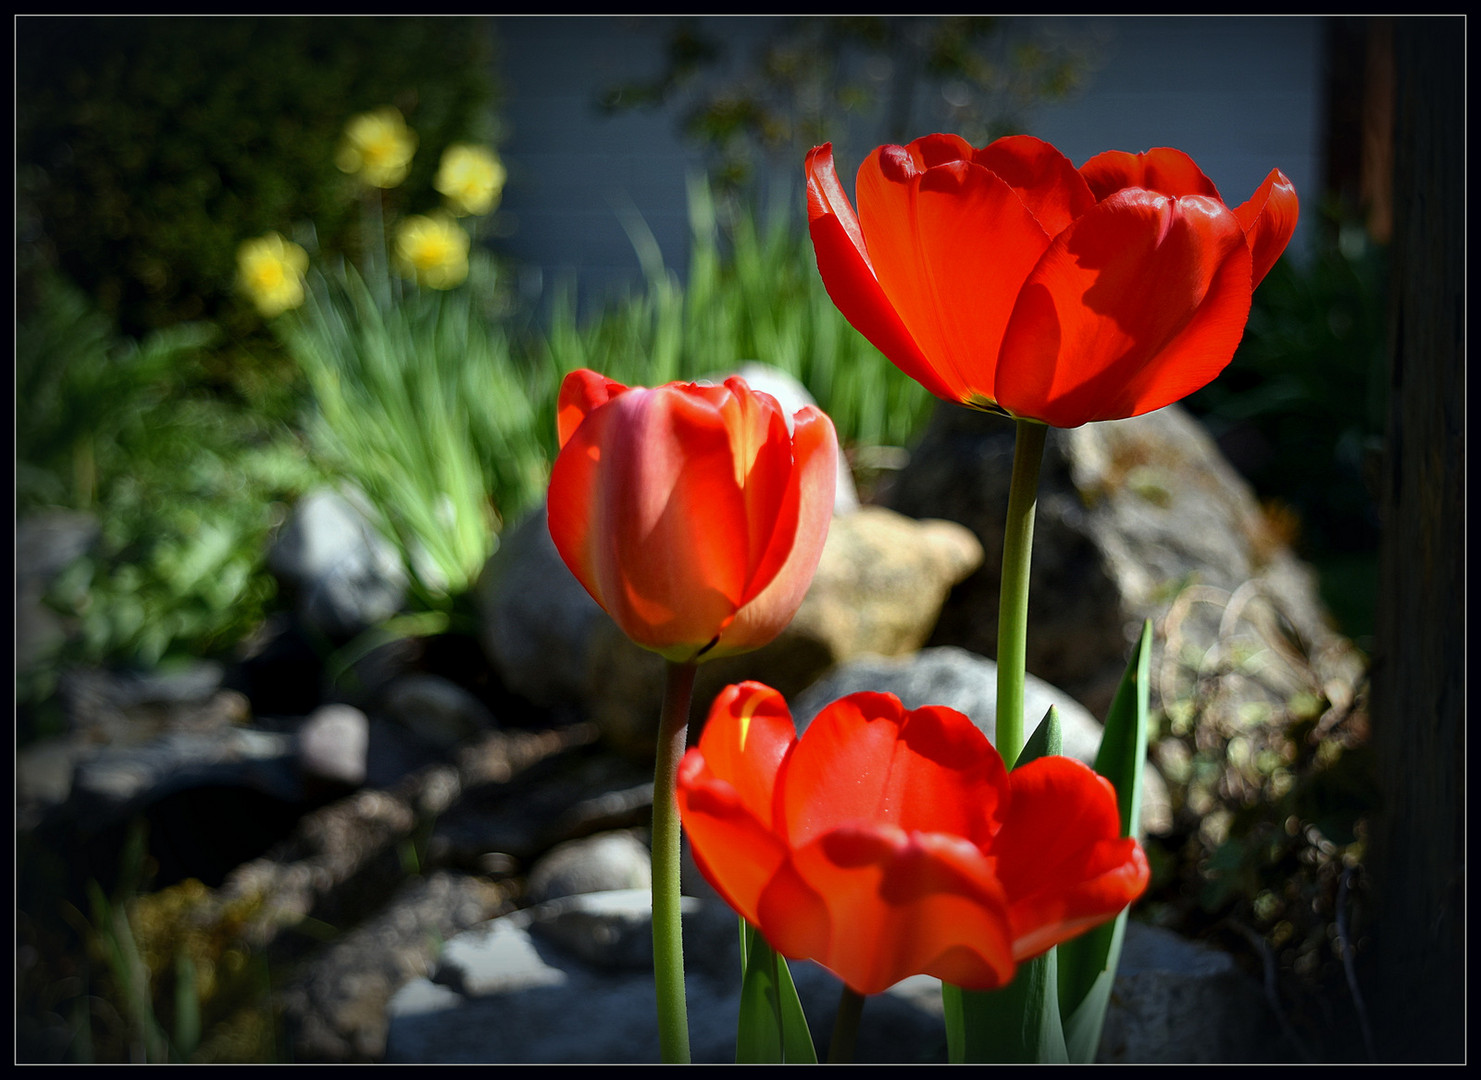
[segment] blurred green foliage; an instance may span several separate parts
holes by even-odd
[[[203,358],[218,332],[204,323],[183,324],[153,333],[140,342],[117,334],[109,320],[72,287],[50,278],[37,284],[37,306],[17,327],[17,488],[17,517],[49,507],[65,507],[94,515],[100,531],[88,550],[53,579],[47,599],[71,629],[61,662],[153,664],[169,655],[213,655],[236,643],[259,623],[275,589],[263,569],[268,534],[289,500],[320,475],[295,437],[242,404],[206,391]],[[54,686],[55,668],[23,674],[17,689],[23,703],[40,699]]]
[[[495,261],[481,252],[473,257],[468,282],[447,292],[420,288],[390,278],[375,259],[364,276],[350,264],[311,273],[306,305],[274,322],[274,328],[307,377],[314,404],[306,426],[320,461],[365,494],[379,516],[378,529],[397,546],[421,604],[436,610],[467,591],[494,549],[505,518],[521,515],[542,497],[548,474],[544,430],[553,426],[554,406],[550,377],[515,354],[503,325],[484,316],[484,303],[498,291]]]
[[[1365,935],[1351,891],[1362,886],[1369,820],[1381,803],[1368,733],[1366,694],[1343,708],[1305,690],[1273,708],[1249,708],[1237,719],[1199,689],[1192,699],[1163,703],[1162,729],[1155,740],[1155,760],[1168,783],[1174,816],[1173,829],[1146,841],[1155,879],[1140,907],[1143,916],[1190,936],[1222,941],[1235,955],[1255,954],[1270,993],[1279,987],[1284,1029],[1307,1060],[1359,1060],[1362,1019],[1354,1012],[1346,969]]]
[[[246,305],[231,295],[236,247],[243,239],[305,220],[314,220],[326,249],[355,250],[357,218],[354,181],[335,168],[334,151],[349,115],[390,102],[400,108],[421,136],[409,189],[429,192],[432,173],[446,144],[471,137],[486,139],[493,93],[488,22],[474,19],[248,17],[24,18],[17,23],[17,167],[21,243],[28,259],[58,267],[131,335],[185,321],[210,317],[235,334],[256,325]],[[21,302],[31,299],[23,277]]]

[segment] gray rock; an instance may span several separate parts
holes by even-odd
[[[652,1063],[658,1059],[651,953],[651,898],[644,890],[568,898],[502,918],[451,940],[430,979],[409,981],[391,1000],[386,1060],[401,1063]],[[686,897],[684,905],[687,1004],[693,1061],[703,1063],[733,1062],[739,987],[738,932],[735,916],[721,905]],[[919,976],[868,1000],[856,1058],[861,1061],[944,1060],[938,982]],[[790,964],[821,1057],[825,1052],[840,989],[837,979],[813,964]],[[581,959],[573,950],[598,958],[595,964]]]
[[[459,996],[454,1005],[462,1005],[462,999],[490,996],[512,990],[566,985],[570,977],[557,967],[546,963],[528,930],[530,916],[523,912],[517,912],[471,929],[447,942],[431,975],[436,984],[450,988]],[[394,1000],[390,1009],[393,1019],[400,1010]]]
[[[532,902],[539,903],[564,896],[599,893],[612,890],[643,889],[651,887],[651,856],[646,846],[629,831],[613,831],[566,842],[556,846],[539,859],[530,870],[526,887],[527,895]]]
[[[335,640],[347,638],[398,613],[405,597],[406,571],[394,547],[377,531],[363,502],[326,488],[307,494],[297,505],[268,555],[269,567],[296,600],[296,610],[306,623]]]
[[[305,775],[339,784],[358,786],[366,780],[369,742],[369,721],[363,712],[349,705],[331,704],[319,708],[304,721],[298,732],[298,758],[300,767]]]
[[[651,887],[566,896],[543,904],[532,913],[529,923],[530,933],[535,939],[556,945],[569,955],[597,969],[651,973],[653,966]],[[698,927],[696,919],[705,904],[692,897],[683,897],[680,905],[685,918],[685,937],[691,946],[687,951],[704,953],[715,943],[707,942],[697,950],[692,947]]]
[[[1104,1024],[1098,1062],[1126,1064],[1202,1064],[1289,1061],[1296,1059],[1296,1049],[1283,1041],[1276,1021],[1255,982],[1239,970],[1230,954],[1187,940],[1170,931],[1133,922],[1128,925],[1113,995]]]
[[[507,863],[528,867],[560,844],[609,831],[644,827],[651,817],[652,764],[643,767],[612,755],[577,754],[540,767],[540,782],[507,799],[497,794],[498,787],[486,788],[489,796],[467,800],[437,822],[430,844],[439,856],[466,867],[496,866]],[[596,740],[591,725],[567,728],[564,734],[580,732],[581,746]]]
[[[396,677],[383,690],[379,711],[389,719],[396,721],[430,745],[449,750],[491,730],[495,725],[489,710],[470,692],[447,679],[431,674],[410,674]]]
[[[983,551],[969,531],[954,523],[940,520],[915,520],[878,506],[863,506],[850,515],[835,517],[811,588],[786,634],[788,639],[811,638],[824,644],[833,663],[868,654],[894,656],[912,653],[925,643],[952,588],[980,566]]]
[[[409,879],[374,916],[347,932],[321,953],[312,965],[304,965],[276,997],[292,1060],[339,1063],[379,1061],[384,1055],[388,1019],[386,1005],[397,988],[428,971],[436,953],[436,943],[486,921],[503,902],[502,892],[478,879],[436,871],[428,876]]]
[[[146,705],[194,705],[210,699],[221,687],[225,674],[223,664],[206,660],[193,660],[182,666],[173,666],[146,672],[111,675],[109,682],[109,693],[115,705],[124,709]]]
[[[249,720],[250,704],[241,693],[221,688],[225,669],[218,663],[194,660],[185,666],[147,673],[122,673],[93,668],[78,668],[67,671],[60,680],[58,693],[71,731],[94,746],[141,742],[167,732],[191,731],[199,733],[225,730]]]
[[[1153,679],[1154,709],[1160,696],[1178,697],[1212,669],[1198,670],[1202,661],[1252,648],[1269,652],[1284,681],[1327,692],[1334,707],[1345,708],[1364,666],[1354,648],[1331,630],[1311,576],[1273,534],[1247,484],[1224,459],[1201,425],[1177,405],[1138,418],[1049,431],[1040,481],[1032,569],[1027,668],[1103,713],[1144,619],[1155,620],[1154,671],[1160,671],[1164,642],[1177,633],[1185,653],[1171,649],[1167,677]],[[999,417],[943,405],[886,501],[908,515],[944,518],[967,525],[984,545],[984,565],[953,592],[931,643],[958,645],[985,656],[996,655],[996,618],[1004,520],[1013,456],[1014,424]]]
[[[301,796],[293,738],[283,733],[235,727],[222,733],[172,732],[143,744],[108,747],[77,759],[71,786],[69,808],[94,829],[126,815],[131,809],[185,788],[208,786],[245,787],[291,802]]]
[[[21,828],[32,828],[53,817],[70,820],[86,834],[108,828],[133,811],[179,790],[206,785],[248,788],[279,799],[293,800],[300,794],[289,736],[247,726],[251,708],[243,694],[221,688],[224,670],[220,664],[202,661],[147,674],[120,673],[81,667],[64,673],[58,692],[70,732],[23,748],[17,752],[17,816]]]
[[[486,564],[474,588],[481,614],[480,639],[486,654],[507,687],[537,705],[550,706],[577,701],[583,686],[591,628],[607,616],[565,566],[550,537],[545,505],[502,535],[499,549]]]
[[[800,733],[827,704],[851,693],[868,690],[895,694],[908,709],[930,704],[947,706],[967,715],[990,740],[995,739],[996,663],[957,648],[939,647],[901,658],[862,657],[841,665],[792,702],[793,717]],[[1062,727],[1064,755],[1093,765],[1103,731],[1102,723],[1066,693],[1030,675],[1025,682],[1025,735],[1030,734],[1053,704],[1058,709]],[[1142,827],[1145,833],[1154,835],[1168,831],[1173,821],[1166,782],[1149,763],[1143,777]]]
[[[461,781],[456,767],[443,764],[428,766],[404,778],[391,790],[364,788],[302,817],[290,838],[266,854],[235,867],[211,897],[212,919],[236,919],[233,932],[268,955],[296,957],[304,944],[283,933],[310,916],[329,926],[353,926],[380,911],[407,877],[406,859],[417,836],[424,835],[461,793]],[[252,913],[245,919],[235,914],[245,906]]]
[[[297,732],[297,750],[300,771],[310,785],[392,787],[417,770],[446,759],[445,747],[430,744],[400,723],[378,716],[367,716],[363,710],[345,703],[332,703],[318,708],[299,725]]]

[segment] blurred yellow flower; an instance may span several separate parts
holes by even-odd
[[[408,217],[397,230],[395,246],[398,269],[404,276],[415,279],[419,284],[438,289],[449,289],[461,283],[468,274],[469,237],[452,217],[443,211],[433,215]]]
[[[368,183],[376,187],[389,188],[399,185],[406,177],[418,140],[416,134],[407,127],[399,110],[390,106],[358,115],[349,121],[335,158],[337,166],[346,173],[357,173]]]
[[[449,206],[458,216],[487,214],[498,204],[506,178],[506,169],[493,151],[485,147],[468,144],[453,144],[444,152],[433,186],[446,197]]]
[[[304,300],[304,274],[308,265],[308,257],[303,248],[286,240],[275,231],[240,244],[237,256],[239,287],[248,294],[264,318],[271,318],[301,305]]]

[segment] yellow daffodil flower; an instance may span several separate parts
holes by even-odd
[[[396,260],[399,272],[422,285],[438,289],[449,289],[461,283],[468,274],[469,237],[452,217],[444,212],[432,215],[408,217],[398,228],[395,243]]]
[[[304,275],[308,265],[308,256],[302,247],[286,240],[276,232],[270,232],[262,237],[244,242],[239,248],[237,256],[239,286],[251,299],[264,318],[271,318],[301,305],[304,300]]]
[[[453,144],[444,152],[433,186],[445,196],[450,209],[459,216],[487,214],[498,204],[506,178],[506,169],[493,151],[485,147],[468,144]]]
[[[399,110],[390,106],[358,115],[350,120],[335,158],[337,166],[346,173],[358,174],[370,185],[382,188],[393,188],[405,180],[418,140],[416,134],[407,127]]]

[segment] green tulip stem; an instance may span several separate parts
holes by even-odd
[[[668,661],[657,748],[652,813],[652,913],[655,984],[661,1059],[665,1063],[689,1063],[690,1055],[683,962],[680,871],[681,861],[681,827],[676,798],[677,770],[685,748],[696,663]]]
[[[845,985],[842,990],[834,1027],[829,1047],[828,1062],[832,1064],[852,1063],[857,1035],[865,998]]]
[[[1039,477],[1048,427],[1032,420],[1018,419],[1013,468],[1005,526],[998,623],[997,684],[995,743],[1006,766],[1011,770],[1024,744],[1024,688],[1026,665],[1026,640],[1032,544]]]

